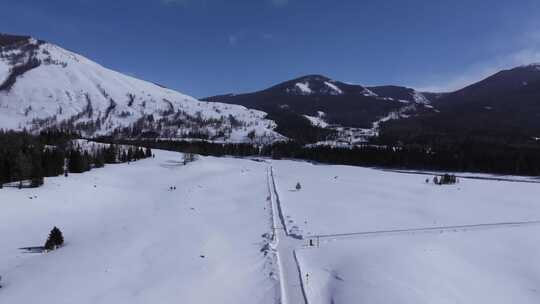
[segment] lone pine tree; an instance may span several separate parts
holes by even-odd
[[[47,240],[44,247],[48,250],[53,250],[60,246],[62,246],[64,242],[64,239],[61,231],[55,226],[51,231]]]

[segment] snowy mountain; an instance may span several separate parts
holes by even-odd
[[[349,94],[367,96],[374,96],[375,94],[366,88],[360,86],[347,84],[342,82],[336,81],[321,75],[309,75],[279,84],[271,88],[270,90],[280,90],[287,95],[320,96],[326,96],[324,95],[332,96]]]
[[[79,131],[85,136],[104,135],[116,135],[126,137],[152,137],[195,138],[234,142],[248,141],[248,137],[267,142],[284,138],[275,131],[276,125],[273,121],[266,119],[266,113],[236,105],[200,101],[175,91],[110,70],[78,54],[66,50],[56,45],[25,36],[0,35],[0,128],[9,129],[28,129],[34,131],[52,127],[60,127]]]
[[[204,100],[242,105],[268,112],[270,118],[277,122],[279,131],[289,137],[308,142],[324,141],[330,139],[338,139],[351,144],[363,137],[377,135],[378,124],[383,121],[416,115],[420,113],[434,111],[428,98],[422,93],[409,88],[394,86],[368,87],[337,81],[321,75],[308,75],[281,83],[267,89],[256,92],[236,95],[232,94],[205,98]],[[330,134],[323,131],[318,132],[312,128],[330,130]]]

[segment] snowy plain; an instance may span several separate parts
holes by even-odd
[[[297,251],[310,304],[345,303],[370,303],[374,304],[399,303],[409,304],[448,303],[479,303],[502,304],[510,303],[531,304],[540,302],[540,225],[519,227],[481,230],[469,230],[366,237],[324,243],[318,248]],[[309,278],[305,279],[307,273]]]
[[[289,230],[304,234],[304,243],[296,252],[302,272],[302,281],[310,304],[335,303],[511,303],[540,303],[540,186],[536,183],[513,182],[492,180],[460,179],[460,184],[440,186],[424,182],[433,175],[408,174],[357,167],[320,165],[295,161],[272,161],[277,187]],[[359,235],[331,236],[357,232]],[[294,189],[297,182],[301,184],[301,190]],[[479,225],[470,227],[454,227],[461,225]],[[314,235],[328,235],[318,238]],[[309,246],[310,239],[315,246]],[[387,230],[406,230],[394,232]]]
[[[297,226],[304,235],[317,234],[328,234],[408,228],[416,228],[516,221],[540,220],[540,186],[536,183],[518,183],[486,180],[460,179],[460,183],[452,186],[436,186],[431,181],[432,175],[406,174],[361,167],[317,165],[306,162],[284,161],[273,161],[277,186],[282,200],[282,206],[288,217],[290,227]],[[298,181],[303,189],[295,192],[294,187]],[[429,184],[425,183],[426,178],[431,180]]]
[[[44,187],[36,189],[0,189],[0,230],[4,236],[0,252],[0,270],[4,287],[0,289],[0,303],[280,303],[293,304],[291,299],[307,299],[305,304],[338,303],[540,303],[540,223],[540,187],[534,183],[463,179],[457,185],[439,186],[424,183],[430,175],[408,174],[357,167],[320,165],[299,161],[202,157],[186,166],[181,165],[181,153],[155,151],[157,157],[128,164],[111,165],[85,173],[47,179]],[[64,233],[67,245],[59,250],[45,254],[26,253],[18,247],[41,246],[52,226],[58,226]],[[301,240],[284,233],[277,209],[281,210],[286,230],[304,236]],[[307,244],[315,235],[324,235],[314,247]],[[496,224],[491,226],[452,228],[447,226]],[[344,237],[331,236],[344,233],[361,233]],[[417,231],[384,232],[392,229]],[[301,184],[301,190],[294,189],[297,182]],[[269,244],[270,234],[276,238]]]
[[[271,261],[260,251],[266,241],[260,236],[271,230],[266,202],[268,193],[265,174],[266,166],[257,162],[233,159],[202,158],[185,166],[181,165],[181,153],[155,151],[157,157],[128,164],[111,165],[82,174],[71,174],[67,177],[47,178],[44,186],[37,189],[25,189],[5,188],[0,190],[0,229],[3,235],[0,251],[0,271],[4,287],[0,289],[0,303],[253,303],[274,303],[278,290],[276,281],[271,275]],[[66,245],[59,250],[45,254],[25,253],[17,248],[29,246],[42,246],[52,226],[58,226],[64,233]],[[175,186],[176,190],[170,191],[169,186]]]

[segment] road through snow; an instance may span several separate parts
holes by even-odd
[[[302,241],[288,233],[275,185],[272,169],[270,166],[267,171],[267,177],[269,196],[271,207],[272,222],[273,226],[272,228],[273,232],[271,245],[275,252],[278,265],[279,278],[281,291],[281,304],[299,304],[303,303],[308,304],[303,285],[302,274],[297,261],[295,252],[296,248],[300,248]]]

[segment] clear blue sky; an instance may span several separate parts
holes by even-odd
[[[53,0],[2,0],[0,11],[0,32],[27,34],[55,43],[84,55],[110,68],[167,86],[197,97],[232,92],[245,92],[263,88],[281,81],[306,74],[319,73],[343,81],[364,84],[398,84],[437,90],[453,89],[484,76],[498,69],[540,60],[540,3],[536,0],[509,1],[495,0],[488,1],[460,0],[447,1],[395,0],[379,1],[339,0]]]

